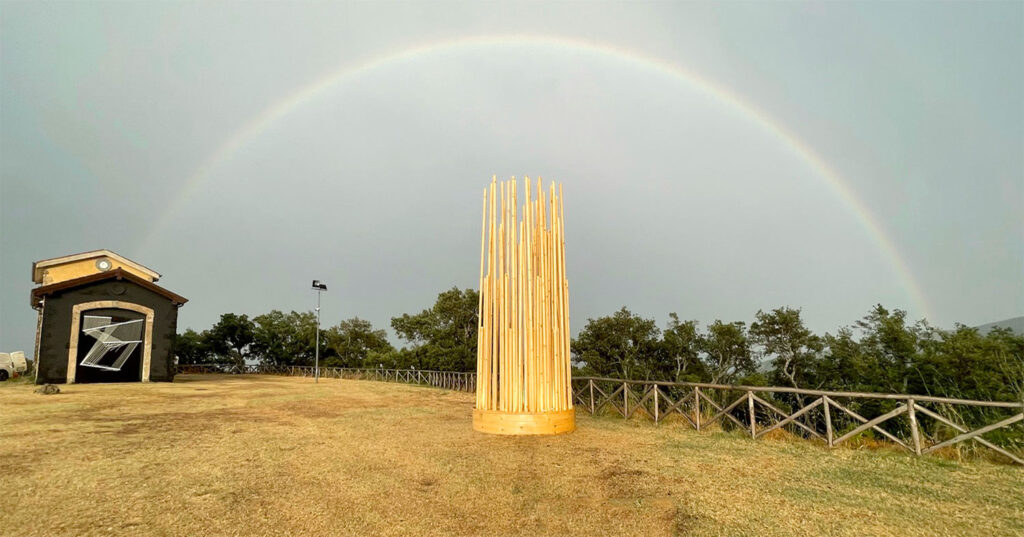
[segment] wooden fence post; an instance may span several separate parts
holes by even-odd
[[[908,398],[907,405],[914,451],[917,456],[921,455],[921,447],[920,434],[914,406],[915,402],[913,398]]]
[[[694,387],[694,400],[695,422],[695,426],[697,431],[701,431],[701,421],[700,398],[700,387]]]
[[[830,399],[826,396],[822,396],[822,404],[824,412],[826,428],[826,434],[827,444],[829,448],[833,448],[833,431],[830,410]]]
[[[749,415],[750,431],[752,438],[756,438],[755,412],[753,395],[753,391],[748,391],[748,405]]]
[[[623,417],[628,419],[629,415],[628,408],[628,397],[629,387],[628,382],[623,381],[623,392],[624,404]]]
[[[595,410],[594,387],[594,380],[590,378],[589,382],[590,402],[590,411],[593,416],[595,414]]]
[[[652,385],[654,391],[654,419],[656,425],[659,421],[659,393],[658,386],[656,384]]]

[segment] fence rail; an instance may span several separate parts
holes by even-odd
[[[592,414],[616,414],[628,419],[641,414],[659,424],[674,415],[684,424],[699,431],[717,423],[724,428],[738,428],[755,439],[782,428],[833,448],[864,434],[879,436],[918,456],[965,442],[974,441],[1019,465],[1024,465],[1023,446],[998,445],[999,439],[988,440],[981,435],[1006,433],[1009,428],[1024,425],[1024,402],[981,401],[918,395],[813,390],[792,388],[633,380],[592,377],[574,377],[571,384],[573,404]],[[370,369],[321,367],[320,377],[411,383],[468,392],[476,390],[476,374],[472,372],[451,372],[409,369]],[[178,365],[178,373],[269,374],[308,377],[314,377],[314,368],[309,366],[264,366]]]
[[[474,392],[476,388],[476,374],[471,372],[453,372],[426,370],[319,367],[319,374],[321,378],[368,380],[409,383],[459,391]],[[276,366],[254,365],[239,366],[233,365],[177,365],[177,373],[194,373],[259,374],[310,377],[315,376],[315,368],[311,366]]]

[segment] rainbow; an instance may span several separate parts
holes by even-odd
[[[353,65],[345,65],[298,89],[264,110],[229,137],[189,176],[175,198],[171,200],[143,239],[140,249],[151,243],[153,237],[166,227],[174,214],[202,185],[219,165],[278,121],[335,86],[391,64],[414,61],[429,56],[466,49],[476,49],[496,47],[539,47],[593,55],[625,62],[634,67],[645,69],[678,81],[726,105],[771,135],[803,160],[831,189],[841,202],[847,206],[895,270],[915,307],[928,318],[929,312],[926,299],[908,265],[875,216],[835,170],[825,163],[815,151],[773,117],[728,89],[680,66],[661,59],[600,43],[573,38],[517,34],[497,36],[475,36],[422,44],[362,61]]]

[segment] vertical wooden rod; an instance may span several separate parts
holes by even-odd
[[[594,383],[593,379],[589,380],[590,404],[590,412],[592,415],[595,414],[595,410],[594,387]]]
[[[753,392],[748,390],[747,394],[748,404],[749,418],[751,438],[756,438],[755,410],[754,405]]]
[[[824,411],[826,430],[826,441],[829,448],[833,448],[833,431],[830,408],[831,405],[830,400],[827,396],[822,396],[822,406]]]
[[[694,403],[695,425],[697,431],[701,431],[701,420],[700,397],[700,387],[695,387],[693,392],[694,398]]]
[[[490,324],[488,329],[490,337],[490,352],[489,360],[491,365],[489,377],[486,381],[491,395],[489,409],[495,410],[498,408],[497,401],[497,361],[498,357],[497,340],[497,330],[495,330],[496,303],[497,279],[497,252],[495,247],[496,223],[496,176],[492,181],[490,195],[490,237],[489,241],[490,257],[489,274],[490,294]]]
[[[477,321],[478,337],[478,353],[480,353],[483,347],[484,327],[485,325],[483,316],[484,306],[484,274],[485,254],[487,194],[487,190],[485,189],[483,195],[482,224],[481,238],[480,271],[478,293],[478,317]],[[478,408],[487,408],[482,391],[477,391],[476,402]],[[483,369],[484,360],[477,359],[477,376],[483,375]]]
[[[908,398],[907,403],[908,414],[910,423],[913,444],[915,455],[921,455],[921,442],[919,429],[915,409],[915,402],[913,398]]]
[[[562,342],[565,356],[564,363],[565,377],[571,385],[572,372],[570,340],[569,307],[567,275],[566,271],[565,254],[564,200],[562,184],[559,184],[559,197],[558,210],[559,214],[560,242],[559,248],[561,260],[561,273],[559,279],[559,289],[563,297],[563,325]],[[568,408],[573,408],[573,402],[570,397],[568,404]]]
[[[623,413],[624,418],[628,419],[629,415],[628,406],[628,400],[629,384],[626,382],[624,382],[623,389],[624,408]]]
[[[656,425],[659,421],[659,390],[657,384],[653,385],[654,393],[654,419]]]

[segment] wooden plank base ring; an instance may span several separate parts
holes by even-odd
[[[575,409],[533,413],[511,413],[502,411],[484,410],[475,409],[473,416],[473,428],[477,431],[491,434],[510,435],[545,435],[569,433],[575,429]]]

